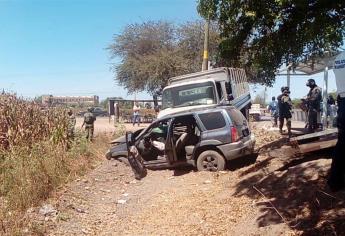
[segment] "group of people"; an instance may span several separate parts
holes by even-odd
[[[90,141],[92,141],[94,133],[94,123],[96,120],[96,116],[92,113],[92,109],[88,108],[86,113],[84,114],[82,128],[85,127],[86,139]],[[69,140],[73,140],[75,135],[75,130],[76,120],[75,115],[74,115],[72,110],[71,109],[67,112],[68,116],[68,138]],[[136,124],[140,125],[140,107],[138,103],[135,103],[133,107],[133,126]]]
[[[345,92],[343,88],[338,88],[338,96],[336,101],[330,94],[327,100],[328,111],[326,115],[330,115],[331,110],[330,107],[335,106],[336,102],[338,107],[337,116],[338,140],[335,148],[335,152],[333,156],[330,174],[327,183],[332,191],[338,191],[345,188],[345,160],[344,156],[345,150]],[[275,126],[277,126],[278,117],[279,119],[279,129],[281,133],[284,124],[284,120],[286,120],[286,124],[289,136],[291,133],[292,103],[289,96],[290,92],[288,87],[282,87],[281,90],[282,94],[277,97],[277,102],[274,96],[268,107],[273,117]],[[315,132],[318,128],[318,115],[321,110],[322,92],[321,88],[317,86],[314,79],[309,79],[306,84],[310,89],[305,99],[303,99],[304,104],[307,115],[307,128],[309,133]]]
[[[87,112],[84,115],[83,119],[82,128],[85,127],[86,136],[85,136],[87,140],[92,141],[94,132],[94,122],[96,121],[96,117],[92,112],[91,108],[88,108]],[[74,139],[75,133],[76,118],[71,109],[67,112],[68,116],[68,130],[67,137],[68,135],[68,140],[72,141]]]
[[[289,87],[285,86],[281,88],[281,94],[276,98],[272,96],[272,100],[268,106],[268,109],[271,113],[273,120],[273,124],[276,128],[278,125],[278,118],[279,120],[279,130],[282,135],[283,133],[284,120],[286,123],[287,131],[290,138],[292,134],[291,129],[292,107],[292,102],[290,96],[290,92]],[[304,99],[307,111],[307,128],[309,133],[315,132],[318,128],[318,114],[321,110],[322,91],[320,87],[318,87],[314,79],[309,79],[306,84],[310,89],[305,99]]]

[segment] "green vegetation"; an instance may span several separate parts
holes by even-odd
[[[164,21],[149,21],[139,24],[138,23],[127,25],[121,33],[115,36],[113,42],[108,48],[112,58],[121,57],[121,62],[113,65],[113,71],[117,82],[126,88],[129,92],[142,91],[148,91],[152,93],[156,90],[167,84],[168,78],[183,74],[200,71],[202,62],[204,34],[204,23],[200,21],[190,22],[181,25],[177,25]],[[214,24],[210,26],[210,47],[209,45],[211,59],[217,55],[217,51],[219,40],[219,35]]]
[[[244,0],[198,0],[198,13],[206,19],[215,19],[218,23],[221,36],[221,41],[219,47],[220,53],[220,57],[216,64],[245,68],[249,77],[253,81],[263,83],[267,85],[272,85],[275,79],[275,72],[285,63],[294,64],[315,57],[324,55],[326,51],[336,51],[343,43],[345,32],[345,1],[341,0],[328,1],[320,0],[303,1],[299,0],[268,0],[264,1]]]
[[[292,99],[293,108],[300,108],[301,103],[302,105],[302,100],[299,98],[294,98],[296,99]]]

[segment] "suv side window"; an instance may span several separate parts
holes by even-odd
[[[226,126],[226,123],[223,114],[220,112],[209,112],[211,113],[206,113],[200,114],[198,115],[204,126],[207,130],[211,130],[218,129],[222,128]]]
[[[236,126],[240,126],[245,125],[247,124],[246,120],[240,111],[233,109],[228,109],[226,110],[230,117],[232,121]]]

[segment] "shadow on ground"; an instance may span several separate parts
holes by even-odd
[[[237,159],[232,160],[227,162],[227,169],[231,171],[234,171],[251,165],[255,163],[257,159],[258,155],[258,153],[252,153],[254,154],[247,155]]]
[[[316,153],[299,158],[286,163],[278,170],[267,175],[259,171],[255,172],[243,172],[241,176],[245,178],[237,185],[235,196],[247,196],[255,200],[262,199],[255,204],[259,209],[260,215],[257,219],[258,226],[263,227],[276,224],[285,223],[292,229],[298,230],[304,235],[345,235],[345,191],[334,193],[330,192],[327,187],[326,182],[331,160],[329,158],[331,151],[328,151]],[[266,167],[269,163],[270,156],[268,159],[260,163],[260,168]]]
[[[177,167],[173,169],[174,173],[172,174],[175,176],[181,176],[189,173],[193,171],[197,171],[196,170],[193,166],[180,166],[182,167]]]

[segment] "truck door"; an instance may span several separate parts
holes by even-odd
[[[177,161],[177,159],[175,147],[173,137],[174,119],[170,119],[172,120],[169,123],[168,132],[166,141],[165,146],[165,152],[167,160],[170,163],[168,164],[172,164]]]

